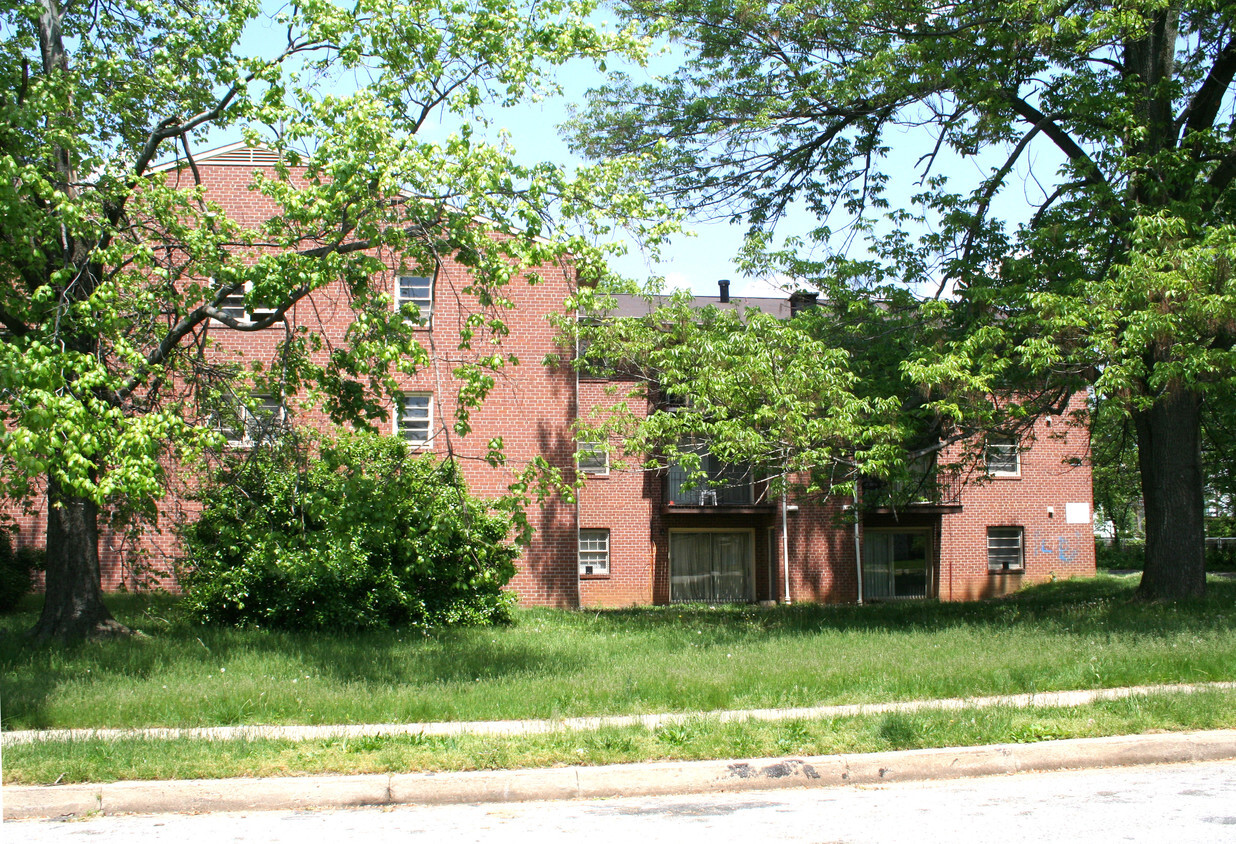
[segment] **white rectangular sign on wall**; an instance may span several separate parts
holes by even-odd
[[[1071,524],[1089,524],[1091,521],[1089,504],[1085,502],[1078,503],[1066,503],[1066,523]]]

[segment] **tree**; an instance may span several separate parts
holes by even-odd
[[[975,431],[948,424],[902,373],[899,366],[935,333],[920,320],[918,304],[904,290],[879,303],[853,297],[816,308],[811,298],[799,298],[791,318],[750,308],[697,307],[691,294],[649,295],[646,316],[610,317],[615,303],[603,290],[585,289],[578,292],[579,309],[596,317],[573,325],[584,349],[576,363],[585,373],[609,375],[614,402],[594,410],[579,437],[585,441],[620,439],[625,455],[641,455],[647,469],[679,465],[701,486],[710,480],[701,462],[700,443],[723,465],[748,467],[774,496],[793,484],[801,494],[854,495],[858,479],[875,480],[919,495],[924,490],[908,485],[934,482],[935,473],[921,471],[944,446],[972,438]]]
[[[199,411],[210,394],[316,390],[334,421],[370,425],[399,372],[411,372],[429,359],[408,325],[416,314],[396,311],[371,281],[392,254],[413,271],[433,266],[436,255],[453,254],[470,265],[478,319],[460,338],[462,347],[502,332],[503,287],[514,277],[574,253],[586,272],[597,255],[568,226],[598,213],[599,197],[616,197],[603,167],[570,182],[556,166],[519,166],[507,145],[480,139],[481,106],[513,103],[555,89],[547,70],[572,58],[596,59],[639,46],[624,34],[605,34],[585,22],[592,0],[425,0],[421,2],[303,0],[268,18],[254,0],[31,0],[1,7],[0,119],[0,456],[6,493],[22,497],[44,488],[48,498],[46,601],[34,635],[44,638],[120,632],[100,596],[97,528],[100,506],[116,503],[140,512],[164,491],[168,464],[190,459],[220,437]],[[341,285],[357,318],[348,346],[315,356],[315,333],[290,326],[281,342],[279,371],[251,375],[217,367],[207,348],[219,333],[257,331],[279,322],[297,302],[328,285]],[[204,198],[193,157],[214,131],[266,146],[280,162],[274,174],[256,178],[254,188],[276,212],[259,221],[230,216]],[[508,364],[483,349],[458,369],[463,407],[482,401],[492,379],[484,369]],[[438,143],[422,136],[438,114],[460,127]],[[166,178],[153,168],[158,159],[179,158],[181,179]],[[258,315],[251,323],[235,317],[239,301]]]
[[[1232,111],[1236,50],[1233,5],[1199,0],[967,0],[948,4],[855,0],[744,2],[627,0],[628,14],[675,41],[688,56],[679,71],[650,84],[619,77],[591,97],[574,134],[579,148],[595,156],[638,150],[655,154],[654,193],[698,214],[728,215],[749,225],[747,265],[883,296],[885,285],[927,285],[923,316],[949,327],[949,340],[904,363],[903,371],[931,395],[941,414],[960,418],[961,404],[1021,417],[1045,411],[1026,396],[1056,396],[1090,383],[1129,413],[1136,431],[1147,526],[1147,562],[1139,593],[1145,599],[1170,600],[1203,594],[1203,482],[1199,437],[1204,406],[1234,387],[1236,319],[1233,273],[1236,149]],[[797,211],[816,219],[806,235],[779,245],[771,233]]]

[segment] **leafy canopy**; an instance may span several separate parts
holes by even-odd
[[[932,292],[943,300],[926,304],[925,316],[954,323],[954,342],[904,364],[910,378],[933,389],[947,414],[945,395],[975,394],[1020,404],[1017,394],[1040,393],[1047,381],[1073,390],[1088,380],[1141,411],[1175,385],[1220,392],[1232,385],[1236,300],[1231,271],[1235,150],[1231,87],[1236,61],[1231,4],[1126,0],[1117,3],[1009,0],[941,4],[848,0],[805,2],[628,1],[629,16],[675,42],[687,57],[680,69],[649,84],[618,76],[579,113],[573,137],[578,148],[594,157],[637,151],[652,154],[655,194],[698,215],[727,215],[750,226],[744,266],[753,271],[779,270],[838,296],[893,285]],[[807,228],[778,243],[778,225],[805,221]]]
[[[615,185],[619,162],[568,175],[552,164],[521,165],[505,140],[484,140],[485,108],[537,98],[556,90],[551,72],[570,60],[598,61],[616,52],[639,56],[643,43],[626,32],[603,32],[588,22],[592,0],[427,0],[423,2],[305,0],[270,14],[257,0],[43,1],[0,6],[0,297],[0,460],[6,493],[25,496],[40,476],[66,497],[149,503],[167,484],[165,456],[190,460],[221,437],[209,423],[219,396],[300,394],[335,420],[373,426],[403,375],[425,366],[432,356],[413,332],[414,307],[395,312],[382,279],[394,272],[430,274],[441,256],[454,255],[471,270],[458,291],[470,315],[460,327],[454,373],[460,385],[455,429],[467,433],[470,411],[486,397],[498,370],[518,363],[496,345],[505,334],[511,280],[575,256],[582,273],[599,273],[600,253],[589,240],[617,215],[644,211],[642,196]],[[195,153],[230,136],[266,148],[278,163],[272,172],[256,175],[249,207],[223,208],[200,182]],[[221,363],[220,339],[281,325],[276,348],[258,371]],[[314,325],[323,303],[306,297],[330,292],[328,309],[351,309],[353,323],[343,342],[328,346]]]
[[[629,16],[679,44],[687,59],[680,70],[647,84],[620,77],[592,98],[577,120],[576,146],[595,157],[636,151],[652,153],[655,194],[696,214],[728,216],[749,224],[745,268],[782,271],[839,298],[886,295],[904,285],[923,293],[922,320],[942,328],[942,342],[925,344],[899,367],[945,421],[982,427],[1063,411],[1069,394],[1088,384],[1135,423],[1148,529],[1143,598],[1174,599],[1203,594],[1203,478],[1200,437],[1204,407],[1236,388],[1236,192],[1235,5],[1207,0],[968,0],[944,4],[890,0],[668,0],[626,0]],[[804,229],[779,243],[777,229],[796,213],[809,219]]]

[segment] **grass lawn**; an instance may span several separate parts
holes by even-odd
[[[905,603],[862,607],[665,607],[598,612],[522,611],[510,628],[319,635],[194,627],[178,617],[174,598],[115,596],[110,602],[119,619],[148,633],[150,638],[31,649],[15,634],[33,623],[37,600],[0,621],[0,694],[4,729],[393,722],[530,718],[866,702],[1236,679],[1236,581],[1212,578],[1207,600],[1161,607],[1130,603],[1137,578],[1100,575],[1096,580],[1046,584],[1004,600],[966,604]],[[1163,696],[1065,710],[925,713],[804,723],[674,726],[507,739],[406,737],[293,742],[75,742],[4,748],[5,782],[333,771],[407,770],[817,752],[976,743],[1163,729],[1236,727],[1236,695],[1216,693],[1193,697]]]

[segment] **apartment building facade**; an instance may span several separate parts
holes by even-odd
[[[686,601],[845,602],[911,599],[969,600],[1007,594],[1029,583],[1095,574],[1088,429],[1063,418],[1046,417],[1016,439],[992,436],[976,449],[957,444],[941,451],[937,462],[951,468],[938,474],[928,465],[922,494],[894,503],[877,482],[861,483],[855,519],[853,497],[773,497],[756,472],[713,461],[704,442],[696,446],[709,481],[692,483],[683,467],[671,465],[652,471],[642,468],[642,455],[620,455],[617,442],[607,444],[611,459],[580,461],[586,483],[578,504],[581,539],[580,603],[605,606]],[[717,296],[696,296],[693,304],[724,309],[757,309],[787,319],[802,302],[793,297],[731,299],[724,281]],[[610,378],[580,375],[580,405],[586,410],[615,402]],[[618,296],[612,318],[638,318],[651,306],[644,299]],[[627,398],[630,412],[645,415],[654,406],[644,398]],[[1072,399],[1069,413],[1085,409],[1083,395]],[[600,444],[588,444],[586,452],[598,453]]]
[[[500,372],[485,403],[471,414],[468,436],[453,434],[458,386],[452,372],[468,352],[457,349],[461,329],[475,321],[476,305],[467,294],[469,268],[445,255],[433,271],[409,271],[392,258],[378,284],[388,291],[395,307],[410,301],[421,309],[418,337],[431,352],[430,364],[400,382],[401,401],[388,409],[388,429],[424,451],[457,457],[471,490],[480,497],[502,496],[521,468],[540,459],[569,482],[584,481],[575,497],[556,491],[527,512],[535,531],[510,587],[526,606],[609,607],[677,602],[788,601],[847,602],[912,598],[959,600],[1003,594],[1032,581],[1094,574],[1087,431],[1045,418],[1019,442],[992,441],[973,477],[942,495],[894,509],[860,503],[854,520],[851,499],[773,500],[758,479],[711,461],[705,442],[699,445],[710,475],[726,482],[694,487],[679,467],[646,470],[639,459],[623,460],[616,443],[577,444],[574,425],[590,408],[615,401],[606,381],[578,373],[563,356],[562,338],[549,316],[561,312],[577,281],[570,264],[538,268],[536,285],[516,277],[504,292],[514,306],[500,313],[508,331],[487,340],[487,349],[520,361]],[[162,504],[159,524],[136,539],[104,526],[99,536],[104,589],[139,588],[150,582],[175,587],[170,575],[179,556],[174,524],[195,515],[192,503],[173,493]],[[321,334],[324,348],[341,344],[353,316],[341,288],[326,286],[288,312],[286,321],[257,332],[217,332],[213,354],[239,363],[271,361],[288,326],[304,325]],[[253,171],[274,166],[266,152],[233,144],[196,159],[207,196],[248,223],[258,224],[271,211],[250,188]],[[270,397],[261,414],[311,426],[326,425],[325,414],[293,397]],[[42,544],[46,504],[35,501],[17,516],[21,544]],[[699,305],[754,306],[788,316],[788,299],[732,300],[726,295],[698,298]],[[239,420],[226,431],[233,449],[253,447],[261,419]],[[484,459],[490,441],[501,439],[506,463],[497,467]],[[636,414],[652,410],[647,399],[627,398]]]

